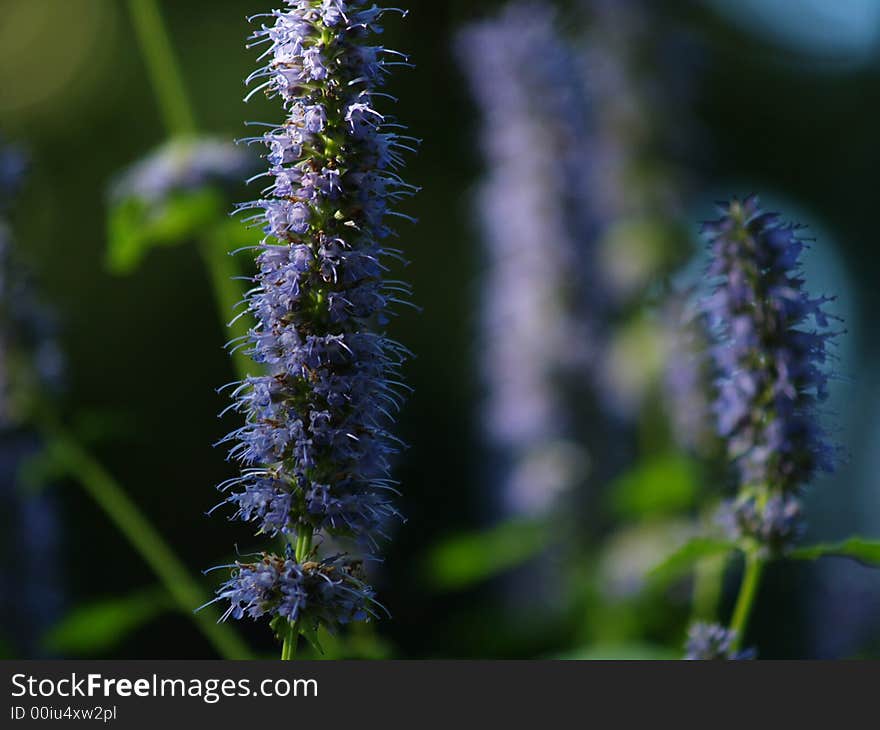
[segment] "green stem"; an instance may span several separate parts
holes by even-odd
[[[295,545],[295,557],[298,563],[303,563],[308,556],[311,549],[313,537],[313,532],[309,529],[304,529],[297,533]]]
[[[206,601],[206,596],[152,526],[141,514],[109,474],[71,439],[59,435],[54,442],[54,446],[84,487],[117,525],[160,578],[179,605],[188,613]],[[153,90],[168,134],[172,136],[193,136],[197,130],[196,118],[157,0],[128,0],[128,7]],[[216,300],[225,324],[241,298],[241,291],[232,278],[238,274],[233,258],[227,255],[219,236],[211,235],[201,242],[200,249],[211,278]],[[228,658],[247,658],[251,656],[248,649],[228,626],[217,623],[208,610],[193,614],[193,619],[221,656]],[[242,378],[246,375],[245,361],[250,362],[242,352],[234,357],[236,370]],[[245,335],[246,329],[243,324],[233,330],[233,336]]]
[[[122,488],[104,468],[69,435],[57,429],[49,432],[47,440],[53,453],[117,527],[158,577],[181,610],[191,618],[220,656],[226,659],[244,659],[253,657],[251,652],[228,625],[217,622],[216,612],[207,607],[203,611],[194,612],[195,608],[206,603],[209,599],[155,529],[128,497]]]
[[[281,661],[289,661],[295,659],[296,655],[299,632],[298,620],[297,622],[289,622],[288,629],[283,641],[281,657]]]
[[[745,568],[739,595],[735,606],[730,625],[730,629],[735,633],[732,644],[733,651],[737,651],[741,647],[758,590],[765,563],[764,559],[759,556],[757,552],[753,550],[746,554]]]
[[[198,131],[195,116],[172,45],[156,0],[128,0],[130,12],[157,101],[161,109],[168,135],[193,135]],[[242,289],[235,279],[240,273],[233,257],[229,257],[225,237],[219,231],[210,231],[199,244],[201,256],[210,276],[216,302],[224,327],[233,316],[235,308],[242,300]],[[243,351],[237,350],[233,355],[233,362],[237,376],[243,380],[254,365]],[[233,338],[248,334],[247,319],[240,318],[230,330]]]
[[[170,135],[194,135],[197,127],[193,108],[189,101],[178,64],[156,0],[128,0],[129,9],[138,39],[165,125]]]
[[[221,323],[226,330],[228,324],[230,339],[235,339],[237,345],[240,338],[247,336],[249,331],[249,319],[245,317],[237,317],[230,325],[230,320],[237,314],[236,309],[243,299],[241,288],[235,278],[241,273],[235,258],[227,253],[225,240],[219,233],[213,232],[206,235],[199,243],[199,248],[204,264],[208,271],[212,284],[216,305],[220,313]],[[241,346],[232,351],[232,357],[234,368],[239,379],[245,379],[254,368],[254,363]]]
[[[282,661],[294,660],[296,653],[299,634],[299,620],[288,623],[287,631],[283,639],[281,657]],[[301,564],[308,556],[311,549],[313,537],[313,533],[311,529],[300,529],[293,544],[296,561]]]

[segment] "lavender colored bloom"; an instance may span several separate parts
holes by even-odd
[[[316,629],[319,624],[332,629],[348,623],[378,616],[383,609],[375,600],[373,592],[358,576],[361,571],[359,563],[348,561],[339,555],[318,562],[308,561],[301,564],[290,556],[286,558],[265,554],[261,561],[253,563],[236,563],[232,568],[232,576],[218,589],[216,601],[230,602],[221,619],[249,617],[256,620],[265,616],[282,618],[291,622],[299,621],[310,629]]]
[[[721,208],[722,218],[703,225],[711,256],[708,275],[717,284],[703,306],[720,339],[713,352],[720,374],[715,407],[720,435],[726,440],[729,455],[738,467],[742,487],[734,518],[742,532],[773,548],[785,547],[796,534],[800,511],[796,499],[802,487],[810,483],[818,472],[832,470],[834,450],[820,424],[817,405],[827,397],[829,345],[837,333],[829,329],[833,317],[824,310],[829,298],[808,296],[798,262],[805,245],[798,226],[782,222],[777,214],[763,212],[755,196],[742,201],[734,200]]]
[[[733,646],[736,637],[736,633],[717,624],[697,623],[690,628],[685,651],[685,660],[747,660],[756,658],[754,650],[734,651]]]
[[[242,177],[253,169],[254,161],[246,151],[226,142],[209,138],[173,140],[162,145],[131,167],[112,185],[111,196],[116,200],[137,199],[152,207],[159,207],[175,193],[197,190],[211,184],[226,186],[239,183]]]
[[[747,494],[740,499],[726,502],[719,510],[718,521],[730,537],[748,536],[754,538],[772,554],[782,552],[800,537],[804,530],[802,519],[802,507],[800,499],[796,495],[776,494],[767,498],[762,507],[754,495]]]
[[[381,332],[392,310],[409,293],[406,283],[385,280],[384,260],[400,253],[389,245],[391,216],[404,217],[393,206],[416,190],[398,177],[403,153],[415,143],[376,108],[389,67],[405,63],[396,52],[367,44],[371,35],[381,31],[380,20],[387,11],[356,1],[288,0],[288,8],[261,17],[271,20],[254,33],[253,45],[266,44],[267,65],[251,76],[269,96],[281,99],[287,114],[286,122],[249,141],[265,144],[271,182],[261,199],[239,207],[258,211],[252,218],[266,235],[258,247],[257,273],[245,304],[256,322],[246,340],[238,343],[254,358],[256,373],[234,387],[233,408],[245,416],[245,424],[224,439],[231,444],[230,457],[242,463],[242,475],[221,485],[237,518],[254,524],[260,533],[309,539],[315,531],[351,538],[372,549],[389,519],[396,517],[389,461],[400,445],[387,429],[402,399],[399,369],[408,352]],[[268,612],[232,611],[234,618]],[[337,598],[328,598],[327,612],[339,607]],[[275,603],[268,613],[287,615]],[[249,580],[252,573],[243,570],[238,577]]]
[[[505,493],[506,508],[515,512],[545,511],[572,482],[571,469],[541,455],[571,441],[571,425],[563,383],[580,380],[589,357],[591,297],[586,293],[596,291],[588,286],[591,236],[585,173],[586,102],[575,56],[561,40],[555,12],[546,3],[520,2],[508,7],[498,18],[472,25],[461,34],[458,44],[460,62],[483,114],[482,144],[490,171],[479,195],[487,264],[481,331],[482,371],[488,391],[485,406],[485,427],[491,444],[513,464]],[[528,490],[522,490],[521,470],[532,470],[535,463],[555,465]]]

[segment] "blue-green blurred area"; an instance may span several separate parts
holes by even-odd
[[[489,492],[479,429],[480,384],[475,365],[481,258],[471,196],[481,171],[476,112],[454,62],[451,43],[456,28],[501,6],[500,2],[409,0],[407,20],[389,19],[384,44],[411,53],[417,67],[394,74],[390,91],[400,99],[395,112],[424,143],[407,165],[406,178],[424,191],[404,208],[420,222],[402,227],[402,243],[411,262],[404,273],[423,312],[404,309],[390,331],[418,356],[405,369],[415,393],[402,414],[398,432],[411,445],[397,465],[407,522],[397,529],[373,578],[393,617],[334,652],[403,657],[675,657],[688,619],[688,584],[654,588],[645,577],[652,566],[694,532],[690,514],[706,473],[674,456],[655,455],[624,465],[595,506],[605,539],[598,545],[539,521],[497,525],[485,509]],[[29,177],[12,217],[15,235],[47,302],[57,311],[68,368],[62,410],[194,574],[261,546],[246,526],[204,514],[219,501],[213,486],[234,473],[215,442],[235,425],[235,417],[217,419],[227,400],[214,389],[234,379],[208,276],[195,245],[156,248],[130,274],[116,275],[106,268],[108,183],[166,137],[124,4],[116,0],[0,0],[0,132],[30,153]],[[694,130],[684,157],[696,180],[706,181],[688,203],[694,224],[713,215],[712,200],[755,192],[812,228],[816,238],[806,263],[811,289],[840,296],[835,310],[847,319],[829,413],[849,457],[837,474],[816,484],[808,498],[809,541],[841,539],[853,533],[879,537],[880,349],[873,313],[880,307],[880,261],[875,244],[880,158],[880,3],[842,2],[658,2],[687,38],[693,100],[670,113]],[[61,546],[51,571],[66,607],[40,642],[17,648],[14,622],[0,615],[0,653],[138,658],[198,658],[213,652],[185,615],[174,610],[143,561],[76,484],[59,479],[52,490],[58,506]],[[773,566],[759,597],[753,633],[764,657],[880,656],[880,573],[838,562]],[[230,139],[247,135],[243,120],[277,121],[280,109],[259,95],[245,106],[243,79],[254,69],[256,53],[244,49],[248,16],[269,6],[244,0],[165,0],[163,9],[203,131]],[[240,630],[258,652],[276,654],[267,627],[241,623]],[[19,541],[4,541],[4,571],[20,563]],[[3,607],[15,603],[16,582],[3,579]],[[230,204],[256,195],[243,187],[230,195]]]
[[[833,64],[853,64],[870,63],[876,56],[880,39],[880,6],[873,0],[838,0],[834,3],[823,0],[710,0],[710,4],[715,7],[733,23],[789,50],[813,60]]]

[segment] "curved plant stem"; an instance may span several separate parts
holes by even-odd
[[[741,646],[758,590],[765,562],[756,552],[752,551],[746,554],[745,568],[740,591],[731,620],[730,629],[735,632],[732,644],[733,651],[738,651]]]
[[[161,12],[156,0],[128,0],[129,9],[154,90],[163,115],[164,122],[171,135],[193,135],[196,131],[195,115],[188,98],[171,43],[163,22]]]
[[[220,656],[226,659],[244,659],[253,657],[250,650],[227,624],[217,623],[216,613],[208,607],[196,613],[192,609],[205,603],[209,598],[155,529],[127,496],[122,488],[106,470],[68,434],[60,430],[54,430],[48,434],[47,442],[54,457],[70,476],[76,479],[122,533],[158,577],[181,610],[189,616]]]
[[[195,113],[187,93],[185,84],[156,0],[128,0],[130,12],[157,101],[161,108],[167,133],[172,137],[197,134],[197,127]],[[216,230],[209,232],[199,243],[200,254],[210,277],[216,303],[224,328],[233,317],[236,306],[242,301],[243,293],[235,279],[240,273],[235,260],[228,252],[226,242],[222,234],[223,228],[218,226]],[[239,350],[233,353],[233,363],[237,375],[241,380],[247,376],[252,363],[244,353]],[[232,338],[247,334],[247,321],[243,318],[236,321],[231,330]]]

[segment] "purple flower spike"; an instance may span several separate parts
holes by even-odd
[[[257,249],[257,272],[244,304],[255,322],[247,338],[237,344],[255,360],[254,374],[233,388],[233,408],[244,416],[245,424],[227,436],[230,457],[242,463],[242,474],[220,486],[235,518],[254,524],[260,534],[285,536],[308,546],[316,532],[357,540],[366,550],[373,550],[386,524],[399,515],[391,500],[395,493],[389,465],[400,444],[387,430],[405,395],[399,370],[408,352],[381,331],[395,307],[410,294],[407,284],[385,280],[385,260],[401,255],[386,242],[394,233],[389,224],[398,202],[417,191],[398,176],[403,154],[418,142],[399,133],[400,126],[378,109],[386,76],[393,66],[408,65],[399,54],[368,42],[387,12],[360,0],[288,0],[288,8],[257,17],[271,19],[252,35],[253,45],[265,45],[266,65],[250,77],[268,96],[280,99],[287,115],[284,122],[248,142],[266,145],[269,183],[260,199],[239,207],[257,212],[250,218],[265,234]],[[259,566],[242,566],[218,594],[231,602],[230,617],[271,615],[295,621],[301,609],[328,626],[370,616],[367,587],[354,589],[339,567],[306,569],[311,553],[284,560],[270,556]],[[272,601],[259,596],[264,581],[272,582]]]
[[[539,514],[556,506],[558,498],[576,482],[581,456],[558,458],[574,448],[565,384],[582,382],[590,360],[590,343],[595,342],[595,293],[601,288],[590,286],[593,236],[587,165],[588,107],[577,58],[561,37],[556,11],[544,2],[517,2],[497,17],[468,27],[458,38],[458,56],[483,117],[482,146],[489,172],[479,192],[479,210],[486,249],[486,280],[480,332],[483,376],[487,394],[484,411],[487,440],[506,466],[502,498],[503,510],[515,514]]]
[[[778,214],[763,212],[754,196],[741,201],[735,199],[721,208],[722,217],[703,226],[711,257],[708,273],[716,285],[704,304],[704,311],[720,339],[713,352],[720,375],[715,406],[719,431],[740,474],[741,492],[730,519],[739,532],[774,550],[784,549],[799,533],[800,508],[796,499],[802,489],[819,473],[833,470],[835,450],[821,426],[817,405],[827,397],[829,349],[838,332],[829,329],[834,317],[824,310],[830,298],[807,295],[799,261],[805,246],[798,226],[783,222]]]

